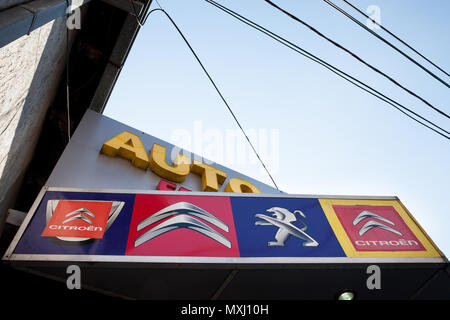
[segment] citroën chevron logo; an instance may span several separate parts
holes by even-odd
[[[366,219],[371,219],[364,223],[358,231],[358,235],[362,236],[366,233],[374,229],[379,228],[396,234],[402,237],[402,233],[385,224],[379,221],[382,221],[395,227],[395,223],[390,220],[379,215],[366,210],[364,210],[355,217],[352,222],[355,227],[357,225]]]
[[[100,239],[115,220],[124,206],[125,202],[121,201],[104,201],[82,200],[50,200],[47,202],[46,215],[46,226],[41,236],[54,237],[63,241],[76,242],[80,242],[92,239]]]
[[[231,241],[223,235],[205,223],[200,220],[201,219],[221,229],[226,232],[229,232],[229,226],[209,212],[191,203],[182,201],[168,206],[160,210],[144,219],[137,224],[136,231],[142,230],[153,224],[157,223],[156,225],[138,237],[134,243],[134,247],[138,247],[143,244],[159,236],[177,229],[188,229],[199,233],[215,241],[228,248],[231,248]]]

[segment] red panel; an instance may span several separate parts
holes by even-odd
[[[102,238],[105,231],[108,217],[112,206],[112,202],[98,201],[87,201],[65,200],[60,200],[54,212],[41,236],[58,237],[94,238]]]
[[[132,217],[127,245],[126,255],[153,256],[192,256],[215,257],[239,257],[239,251],[232,211],[229,197],[201,196],[157,195],[136,195],[134,208]],[[187,215],[207,225],[229,240],[231,248],[201,233],[191,229],[185,228],[175,228],[140,244],[135,241],[141,236],[164,222],[169,223],[175,220],[167,221],[181,215],[185,216]],[[181,210],[176,211],[164,219],[156,222],[138,231],[137,227],[140,222],[161,210],[169,206],[181,202],[186,202],[205,210],[223,222],[228,226],[228,232],[223,230],[215,225],[197,216],[192,216]]]
[[[176,184],[165,180],[161,179],[156,189],[156,190],[171,191],[175,191],[177,186]]]
[[[351,241],[356,251],[420,251],[425,250],[423,246],[400,216],[393,206],[376,206],[354,205],[333,205],[335,212]],[[367,216],[367,217],[358,222],[355,218],[364,211],[370,212],[390,221],[391,223],[379,218]],[[373,228],[366,228],[366,232],[360,236],[359,232],[365,232],[364,227],[371,224],[381,224]],[[383,226],[390,228],[387,231]]]

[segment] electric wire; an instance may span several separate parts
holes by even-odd
[[[279,190],[279,188],[270,172],[256,150],[252,143],[235,114],[224,97],[216,84],[192,47],[189,42],[173,19],[171,17],[165,10],[160,7],[152,10],[146,15],[143,21],[139,21],[139,23],[142,27],[144,25],[150,15],[154,12],[159,11],[165,14],[175,28],[186,44],[193,55],[212,84],[218,94],[230,113],[240,129],[259,161],[270,178],[276,189]],[[138,18],[137,14],[136,16],[137,20]]]
[[[347,73],[330,64],[286,39],[276,34],[247,18],[224,6],[212,0],[205,0],[205,1],[247,25],[259,31],[294,51],[315,62],[323,66],[345,80],[390,105],[410,118],[415,121],[445,138],[450,140],[450,132],[449,132],[423,117],[417,113],[394,100],[388,97],[382,93]],[[435,127],[433,128],[417,119],[412,116],[411,114],[415,115],[429,124]],[[448,136],[435,129],[436,127],[437,128],[448,134]]]
[[[326,36],[315,28],[309,24],[287,11],[278,6],[269,0],[262,0],[264,1],[292,19],[300,23],[318,35],[350,55],[354,58],[362,63],[374,71],[383,76],[402,89],[408,93],[421,101],[440,114],[450,119],[450,115],[447,114],[443,111],[436,107],[426,100],[417,94],[402,85],[397,81],[385,73],[364,60],[353,52],[343,46],[335,41]]]
[[[418,55],[426,61],[442,72],[450,78],[450,74],[426,57],[416,49],[414,48],[405,41],[403,40],[381,24],[376,21],[352,4],[350,3],[346,0],[342,0],[343,2],[355,10],[373,23],[377,25],[384,31],[393,37],[407,47]]]
[[[450,88],[450,84],[445,81],[438,76],[427,68],[408,55],[403,51],[387,40],[369,28],[354,17],[346,11],[334,3],[328,0],[322,0],[327,4],[342,14],[368,32],[379,39],[409,60],[437,80],[443,84],[448,88]]]
[[[156,3],[159,8],[162,9],[162,7],[159,2],[158,0],[155,0]]]
[[[138,14],[133,0],[129,0],[130,4],[131,3],[133,10],[133,11],[136,21],[141,28],[143,25],[139,18],[139,15]]]
[[[67,127],[68,141],[70,142],[71,137],[70,110],[70,91],[69,76],[70,54],[69,28],[67,24],[67,22],[70,16],[71,12],[69,9],[69,4],[68,0],[66,0],[66,54],[66,96],[67,118]]]

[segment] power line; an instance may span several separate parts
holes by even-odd
[[[69,9],[69,4],[68,0],[66,0],[66,54],[66,96],[67,118],[67,128],[68,140],[70,143],[71,135],[70,113],[70,96],[69,77],[70,55],[69,26],[68,28],[67,22],[72,12]]]
[[[450,77],[450,74],[437,65],[427,58],[421,53],[399,37],[379,23],[367,15],[355,6],[347,1],[348,0],[341,0],[362,15],[373,22],[373,23],[377,25],[383,30],[400,42],[404,45],[406,46],[422,58],[428,62],[439,70],[445,74]]]
[[[272,32],[247,18],[212,0],[204,0],[207,2],[245,24],[259,31],[294,51],[319,64],[361,89],[387,103],[413,120],[424,126],[445,138],[450,140],[450,132],[449,132],[423,117],[415,112],[383,94],[370,86],[343,71],[321,59],[286,39]],[[448,134],[448,136],[413,117],[411,114],[415,115],[429,124]]]
[[[210,81],[223,102],[232,116],[245,137],[253,151],[262,165],[264,169],[270,178],[277,190],[279,190],[278,186],[261,158],[247,135],[244,130],[238,119],[219,89],[207,70],[206,69],[187,39],[182,32],[178,26],[171,17],[162,7],[151,10],[145,17],[142,22],[138,21],[141,26],[144,25],[148,17],[154,12],[158,11],[163,12],[170,21],[184,41]],[[137,14],[136,17],[138,19]]]
[[[334,3],[328,0],[322,0],[336,10],[364,29],[385,43],[405,57],[434,78],[443,84],[448,88],[450,88],[450,84],[449,84],[431,71],[427,68],[408,55],[403,51],[387,40],[369,28],[354,17],[346,11]]]
[[[134,13],[134,14],[136,21],[141,28],[143,26],[143,24],[140,19],[138,14],[133,0],[129,0],[129,2],[132,6]]]
[[[450,116],[426,100],[409,89],[400,84],[400,83],[385,73],[370,64],[351,51],[335,41],[329,38],[319,31],[307,23],[285,10],[281,8],[269,0],[263,0],[289,17],[298,22],[302,24],[315,33],[326,40],[347,53],[368,67],[386,78],[405,91],[418,99],[440,114],[450,119]]]
[[[158,0],[155,0],[159,8],[162,9],[162,7],[159,2]]]

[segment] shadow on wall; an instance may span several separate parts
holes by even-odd
[[[3,167],[0,179],[0,235],[3,228],[4,222],[8,208],[13,205],[28,165],[32,158],[47,111],[55,96],[60,82],[64,75],[66,39],[65,17],[61,17],[35,30],[28,36],[24,36],[0,50],[13,50],[8,60],[2,62],[13,67],[15,75],[0,77],[0,80],[15,82],[2,87],[8,87],[20,86],[34,72],[32,79],[24,98],[20,97],[21,93],[14,96],[10,99],[16,103],[9,107],[13,115],[0,127],[0,147],[3,151],[0,160],[0,171]],[[38,40],[37,49],[31,51],[25,42],[32,40],[33,33]],[[24,55],[36,55],[30,61],[40,60],[37,64],[24,62]],[[6,109],[7,105],[2,105],[0,109]],[[42,48],[44,40],[46,45]],[[16,120],[20,113],[20,119]]]

